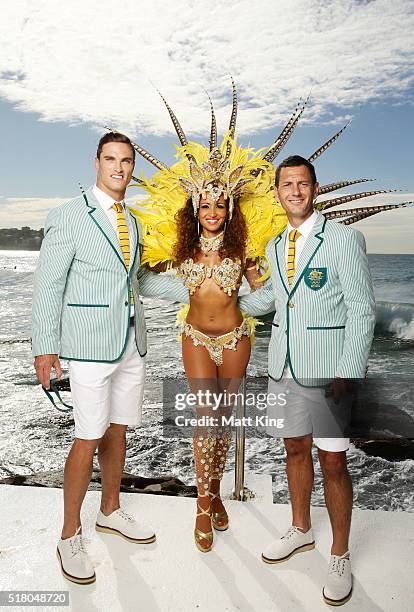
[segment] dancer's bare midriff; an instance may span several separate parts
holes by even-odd
[[[240,310],[237,305],[237,293],[236,291],[230,296],[224,293],[216,284],[212,279],[206,279],[203,284],[190,299],[190,308],[186,319],[193,327],[206,334],[213,337],[221,335],[232,330],[243,322],[242,316]]]

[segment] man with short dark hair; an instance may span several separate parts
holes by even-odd
[[[179,279],[155,274],[140,266],[140,226],[124,204],[125,191],[131,179],[134,166],[135,151],[129,139],[117,133],[108,133],[99,142],[96,160],[96,184],[83,195],[52,210],[47,217],[44,239],[35,276],[32,318],[33,351],[38,379],[45,388],[50,388],[51,367],[61,376],[60,358],[69,360],[69,371],[74,411],[75,439],[66,462],[64,478],[64,523],[57,551],[63,575],[69,580],[81,584],[95,582],[95,572],[84,548],[81,532],[81,506],[91,478],[93,456],[97,448],[102,480],[102,497],[96,525],[97,530],[121,536],[134,543],[143,544],[153,542],[156,537],[152,529],[144,526],[120,508],[119,490],[125,460],[127,427],[140,424],[145,375],[146,331],[143,306],[139,295],[164,298],[180,302],[188,302],[188,292]]]
[[[314,187],[317,182],[316,173],[313,164],[306,159],[298,155],[292,155],[283,160],[280,165],[276,168],[275,175],[275,186],[277,190],[280,182],[280,178],[283,168],[299,168],[303,166],[308,169],[309,173],[309,177],[311,182]],[[315,199],[317,195],[317,191],[315,191]]]
[[[333,534],[329,572],[323,591],[324,600],[329,604],[342,606],[352,595],[352,578],[348,546],[352,507],[352,483],[347,469],[346,454],[350,440],[344,437],[352,398],[351,390],[353,382],[364,377],[375,324],[375,303],[363,235],[350,227],[326,220],[313,206],[319,188],[312,163],[300,156],[295,155],[284,160],[277,169],[275,180],[275,196],[287,213],[288,225],[285,231],[267,244],[266,254],[271,270],[271,278],[264,287],[239,300],[240,307],[253,316],[275,311],[269,348],[269,392],[273,398],[285,393],[286,405],[271,407],[269,401],[268,418],[283,419],[284,429],[278,430],[270,424],[266,431],[276,437],[283,437],[287,455],[287,474],[292,506],[292,525],[284,536],[267,547],[262,556],[263,561],[270,563],[284,562],[297,553],[312,549],[315,545],[311,527],[310,502],[313,483],[312,439],[317,447],[324,480],[325,498]]]
[[[127,144],[131,151],[132,159],[135,163],[135,150],[130,140],[126,135],[116,132],[109,132],[100,138],[97,149],[96,158],[99,161],[104,145],[108,143],[113,143],[115,142]]]

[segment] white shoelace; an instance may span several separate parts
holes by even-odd
[[[87,552],[85,548],[83,539],[81,534],[80,531],[80,526],[76,531],[74,537],[70,539],[70,544],[71,548],[72,556],[73,557],[79,554],[87,554]]]
[[[348,560],[348,557],[341,557],[333,555],[331,561],[329,569],[329,574],[335,574],[339,576],[340,578],[343,574],[345,569],[345,561]]]
[[[117,514],[123,518],[125,520],[130,523],[134,523],[136,522],[134,518],[122,509],[118,509],[117,512]]]
[[[288,530],[284,536],[282,536],[282,539],[289,539],[294,535],[297,533],[298,533],[302,535],[305,533],[298,528],[294,526],[291,526]]]

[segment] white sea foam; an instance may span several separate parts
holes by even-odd
[[[389,331],[394,334],[395,334],[397,338],[401,339],[410,340],[414,340],[414,318],[409,323],[398,317],[392,321],[389,326]]]
[[[399,339],[410,340],[414,340],[414,305],[409,303],[391,302],[386,302],[378,301],[376,307],[376,331],[377,335],[392,335]]]

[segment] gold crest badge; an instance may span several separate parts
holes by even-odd
[[[326,282],[327,278],[327,268],[314,268],[308,268],[305,275],[305,282],[308,287],[313,290],[317,290],[322,288]]]

